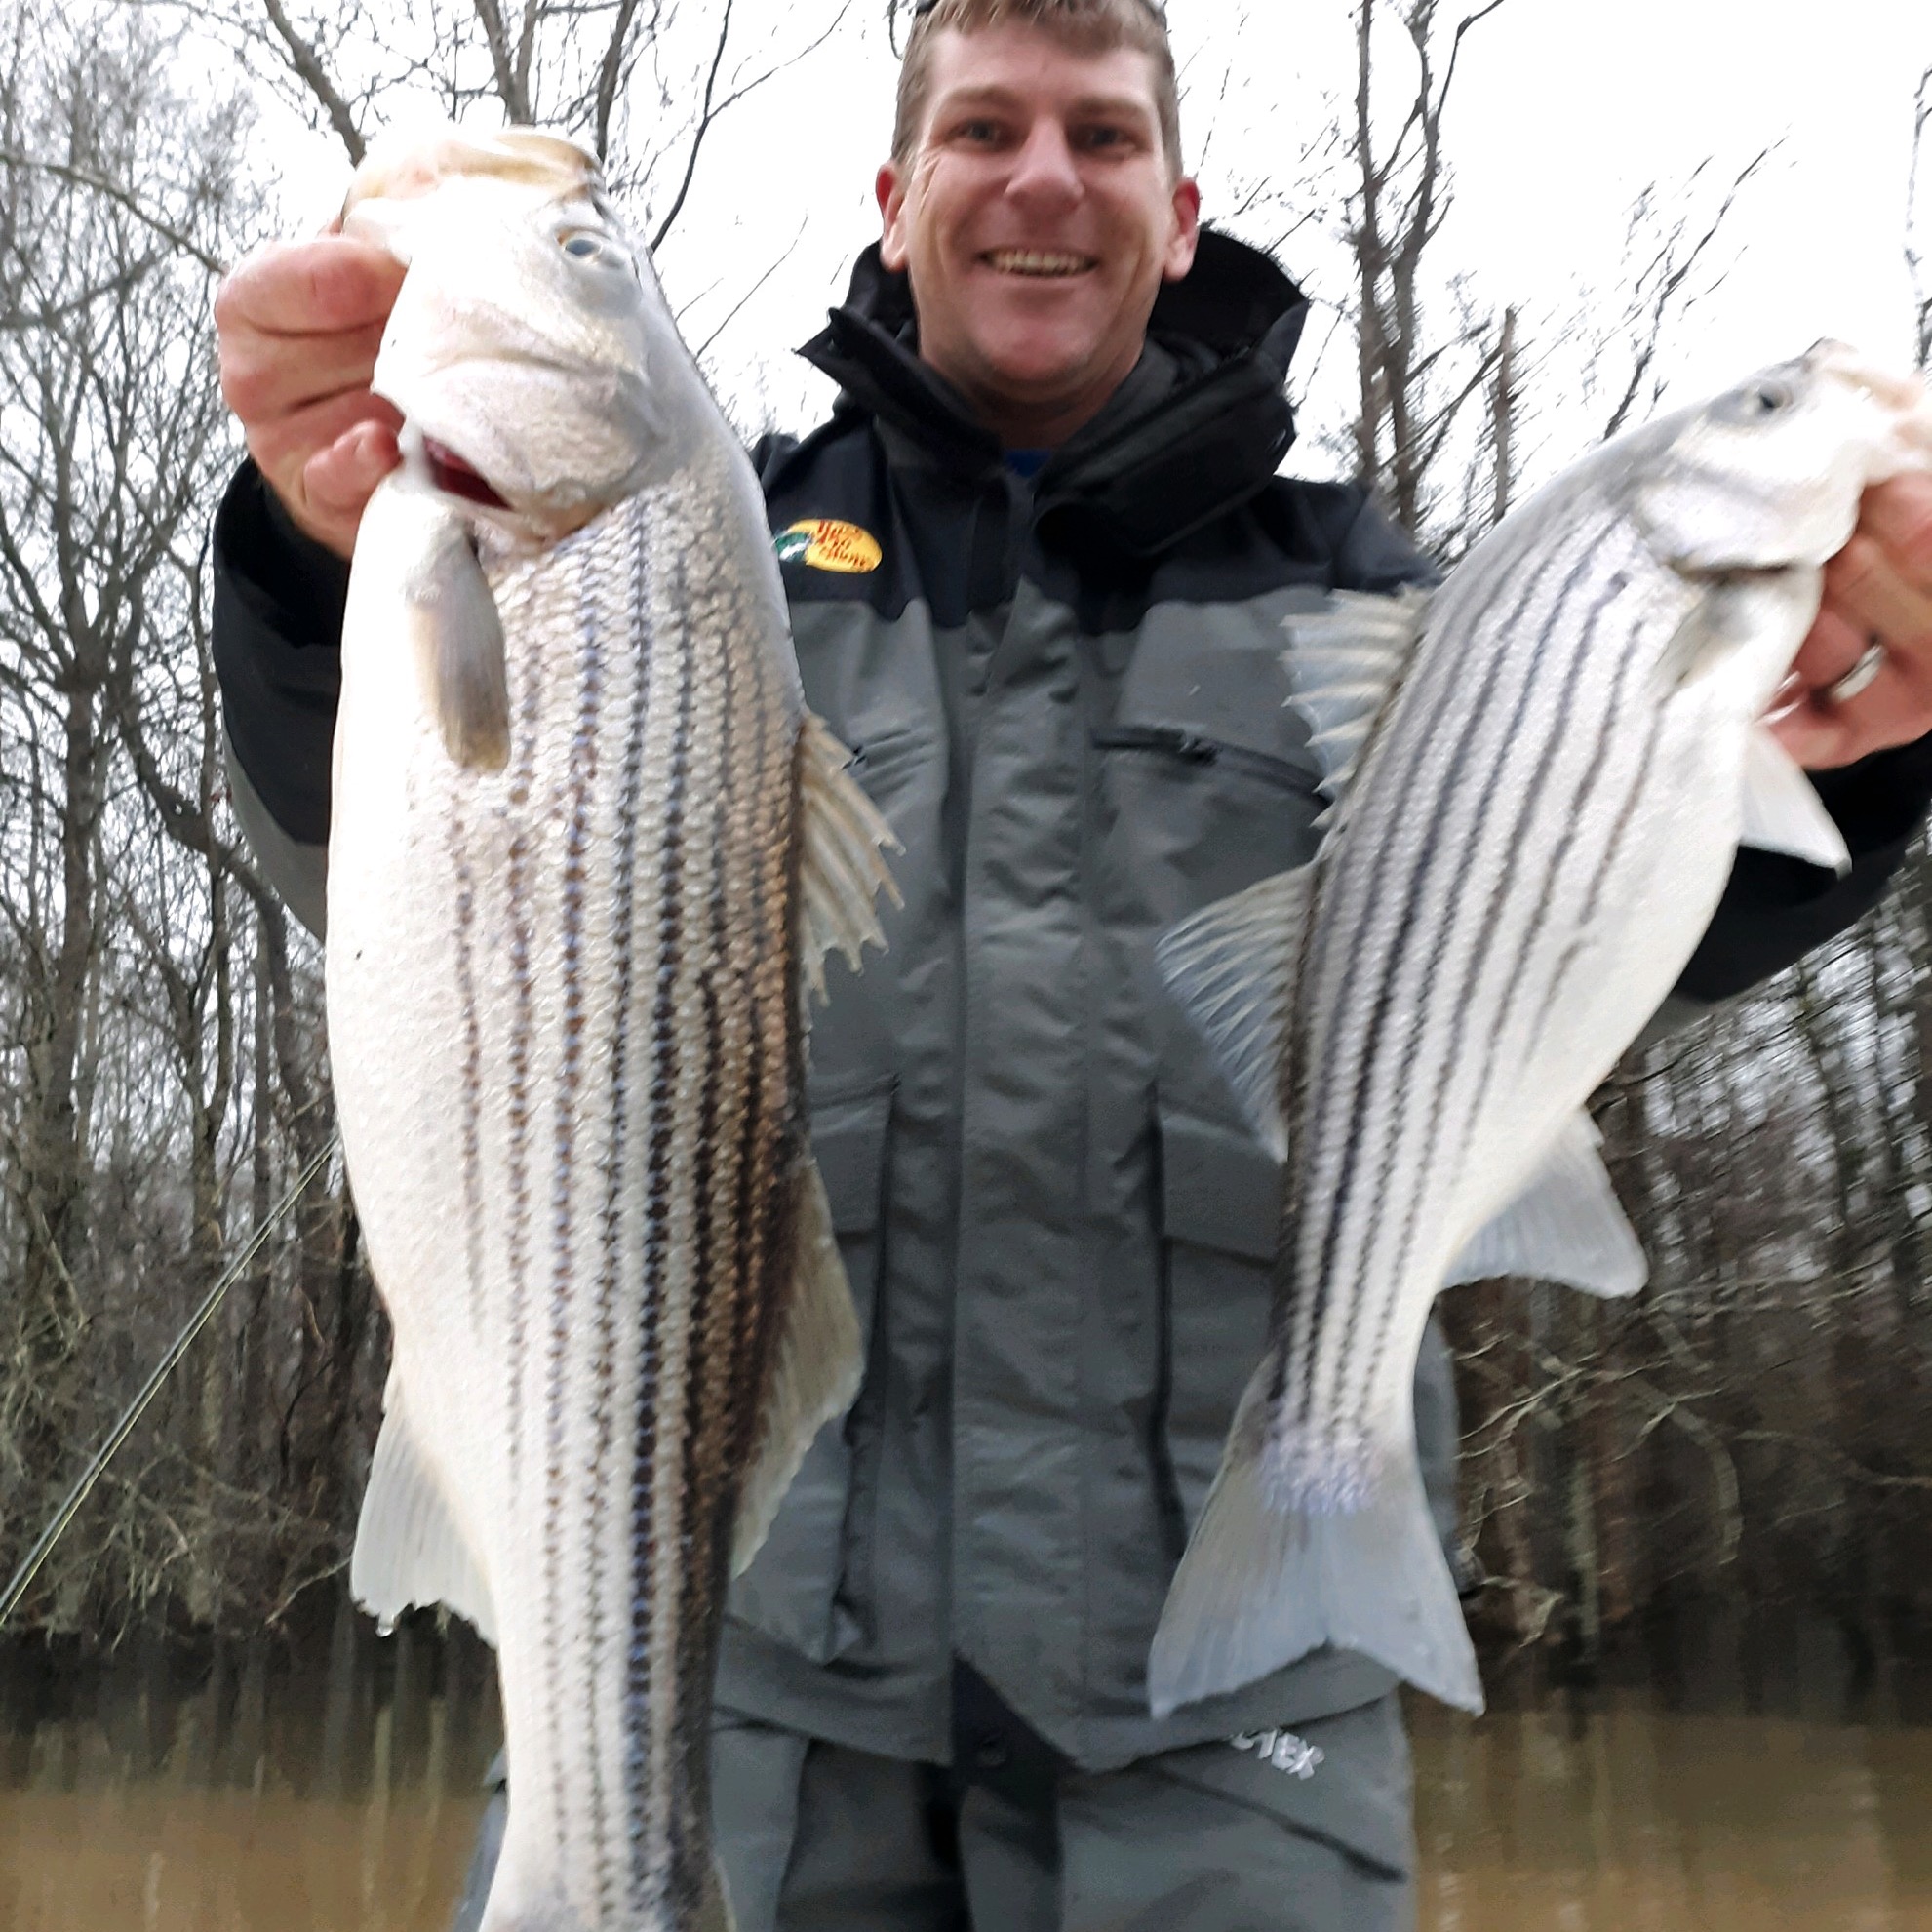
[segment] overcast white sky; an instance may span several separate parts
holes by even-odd
[[[1901,253],[1913,87],[1932,59],[1932,5],[1925,0],[1845,0],[1798,9],[1730,0],[1511,0],[1467,41],[1449,131],[1460,199],[1443,247],[1488,309],[1518,302],[1532,318],[1573,308],[1580,286],[1614,281],[1629,203],[1647,181],[1678,185],[1708,157],[1726,180],[1761,146],[1781,146],[1740,199],[1717,257],[1729,272],[1672,348],[1671,373],[1682,396],[1716,388],[1829,333],[1902,362],[1909,342],[1910,294]],[[874,0],[857,0],[857,18],[802,63],[771,80],[719,125],[686,214],[658,264],[694,347],[720,329],[706,359],[739,414],[803,428],[822,411],[830,390],[785,352],[814,331],[842,291],[852,255],[877,232],[870,180],[888,139],[894,65]],[[1354,90],[1348,0],[1170,0],[1169,13],[1183,68],[1185,137],[1212,216],[1257,180],[1291,190],[1302,147]],[[1314,296],[1336,293],[1340,266],[1328,242],[1305,232],[1282,252]],[[342,169],[319,143],[291,172],[292,192],[310,211],[338,196]],[[741,0],[750,56],[802,19],[794,0]],[[1333,371],[1306,399],[1305,427],[1340,414]],[[1242,225],[1251,237],[1281,232],[1290,217],[1280,208]],[[791,254],[728,324],[726,319],[764,270],[789,248]],[[1558,422],[1550,439],[1588,440]]]

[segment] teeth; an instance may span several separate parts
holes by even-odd
[[[1090,258],[1079,256],[1027,251],[1006,250],[992,252],[986,258],[1000,272],[1043,277],[1067,276],[1084,272],[1093,265]]]

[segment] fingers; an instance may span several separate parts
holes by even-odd
[[[384,250],[335,234],[305,242],[274,244],[250,256],[225,279],[216,300],[217,330],[235,329],[268,335],[302,336],[381,325],[393,304],[405,271],[402,263]]]
[[[362,516],[377,485],[401,460],[394,427],[377,421],[363,421],[309,458],[302,471],[299,486],[300,510],[291,509],[307,532],[343,557],[351,555]]]
[[[346,556],[369,494],[396,460],[397,412],[370,390],[376,353],[405,270],[391,255],[366,244],[336,236],[275,246],[250,256],[223,284],[215,304],[222,394],[244,427],[251,454],[298,526],[318,540]]]
[[[1868,490],[1856,533],[1826,569],[1824,599],[1818,619],[1801,647],[1771,721],[1775,734],[1800,764],[1816,769],[1845,764],[1886,747],[1909,742],[1932,731],[1932,478],[1912,474]],[[1875,644],[1883,650],[1873,672],[1868,654]]]

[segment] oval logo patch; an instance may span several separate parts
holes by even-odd
[[[868,573],[878,569],[884,559],[880,544],[872,534],[856,525],[832,519],[809,519],[792,525],[774,539],[775,552],[782,563],[802,563],[816,569],[842,573]]]

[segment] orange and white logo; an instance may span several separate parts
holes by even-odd
[[[797,522],[775,537],[774,548],[781,563],[802,563],[812,568],[840,573],[860,574],[876,572],[884,559],[880,544],[872,534],[854,524],[831,519],[813,519]]]

